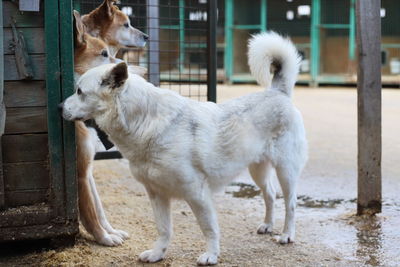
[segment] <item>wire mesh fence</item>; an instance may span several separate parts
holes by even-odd
[[[208,67],[208,47],[207,43],[209,35],[208,18],[209,10],[207,0],[120,0],[115,3],[120,10],[129,16],[132,26],[148,34],[150,38],[148,45],[144,48],[122,48],[117,55],[131,64],[142,66],[148,68],[147,79],[156,85],[176,91],[182,95],[202,101],[210,100],[207,82],[209,72]],[[103,0],[74,0],[74,7],[82,14],[87,14],[101,4]]]

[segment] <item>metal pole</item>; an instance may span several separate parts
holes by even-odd
[[[350,3],[350,8],[349,29],[349,58],[352,62],[355,58],[355,48],[356,44],[355,40],[356,38],[356,34],[355,10],[355,0],[351,0]]]
[[[318,84],[317,80],[319,73],[319,69],[320,47],[320,0],[313,0],[312,2],[312,6],[311,29],[311,86],[317,86]]]
[[[185,55],[185,1],[183,0],[179,0],[179,69],[182,74],[183,74],[184,69]]]
[[[382,205],[381,178],[381,91],[381,23],[380,14],[381,0],[357,0],[356,10],[357,16],[357,26],[358,64],[358,191],[357,212],[359,215],[366,214],[373,214],[381,212]]]
[[[266,31],[267,29],[267,0],[261,0],[261,8],[260,13],[261,11],[260,18],[261,31]]]
[[[225,0],[225,42],[224,63],[225,75],[225,79],[230,83],[232,82],[233,68],[233,0]]]
[[[153,83],[155,86],[159,86],[160,82],[159,56],[159,0],[147,0],[147,22],[148,28],[147,32],[149,36],[148,49],[148,76],[149,82]]]
[[[208,57],[207,72],[207,88],[208,86],[207,95],[207,100],[209,101],[216,102],[216,93],[217,75],[216,77],[217,71],[217,58],[216,39],[217,17],[217,0],[208,0],[207,4],[208,6],[207,22],[208,26],[207,50]]]

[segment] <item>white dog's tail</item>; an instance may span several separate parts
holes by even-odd
[[[293,88],[296,81],[299,70],[300,58],[296,48],[290,40],[281,36],[274,32],[271,31],[255,35],[249,40],[248,47],[248,61],[252,75],[254,76],[259,84],[267,89],[271,88],[271,72],[273,73],[272,84],[272,90],[278,90],[290,96]]]

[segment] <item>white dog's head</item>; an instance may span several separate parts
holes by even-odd
[[[120,90],[124,87],[125,83],[128,78],[128,71],[126,63],[123,62],[118,64],[107,64],[89,70],[78,80],[76,92],[59,105],[63,118],[67,120],[84,120],[93,119],[105,113],[111,107],[110,104],[115,96],[119,94]]]

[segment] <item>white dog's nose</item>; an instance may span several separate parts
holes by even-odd
[[[61,113],[63,110],[63,108],[64,102],[62,102],[58,105],[58,109]]]

